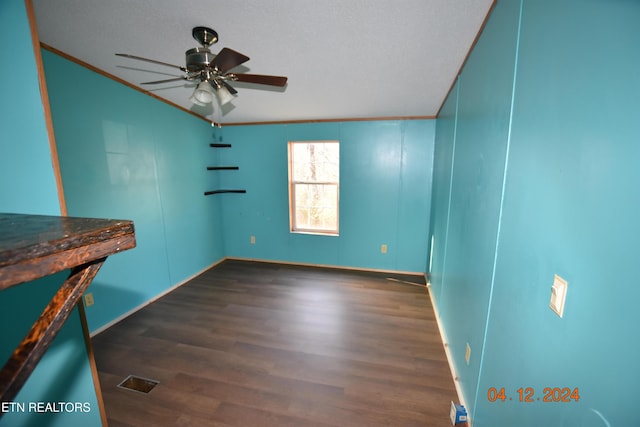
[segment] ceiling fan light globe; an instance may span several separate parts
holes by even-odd
[[[222,86],[216,90],[216,94],[220,103],[220,105],[224,105],[228,103],[234,99],[234,95],[232,95],[226,87]]]
[[[192,94],[189,98],[189,101],[194,104],[200,106],[206,106],[207,104],[201,102],[193,95]]]
[[[211,86],[208,82],[202,82],[198,84],[198,85],[190,99],[194,103],[201,105],[205,105],[211,103],[213,99],[213,90]]]

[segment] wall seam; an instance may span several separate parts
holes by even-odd
[[[456,89],[456,103],[454,119],[454,127],[451,160],[451,170],[449,180],[447,208],[447,212],[443,252],[442,271],[441,275],[442,281],[440,288],[440,295],[446,295],[444,291],[446,280],[446,271],[448,247],[450,223],[453,181],[455,166],[456,143],[457,137],[458,118],[459,106],[459,83],[460,77],[458,77],[458,85]],[[446,296],[442,296],[443,300]]]
[[[401,199],[404,194],[404,175],[406,171],[406,153],[405,140],[406,122],[399,122],[400,136],[400,147],[398,183],[398,194]],[[395,248],[392,248],[393,260],[393,264],[397,269],[400,241],[400,235],[399,231],[401,227],[401,219],[403,212],[401,205],[401,203],[397,203],[396,210],[396,221],[394,233],[395,235]]]
[[[162,185],[158,168],[160,167],[159,162],[159,150],[157,142],[154,140],[154,176],[156,184],[156,194],[158,199],[160,214],[160,219],[162,227],[164,246],[164,250],[166,262],[169,288],[170,287],[173,282],[171,264],[171,258],[169,252],[169,242],[168,242],[166,214],[162,194]]]
[[[443,301],[447,295],[444,291],[446,284],[446,269],[450,222],[452,193],[453,187],[453,179],[455,167],[455,159],[458,121],[459,101],[459,86],[460,76],[458,76],[454,85],[455,91],[455,106],[454,119],[453,140],[451,155],[451,169],[449,181],[446,222],[445,230],[441,276],[442,280],[440,287],[440,294],[438,298],[439,305],[444,306]],[[468,408],[464,392],[459,377],[454,358],[450,350],[448,339],[444,325],[441,321],[441,313],[435,300],[432,296],[431,288],[429,285],[428,289],[436,317],[446,356],[453,379],[459,403]],[[469,426],[471,426],[471,414],[469,414]]]
[[[513,69],[513,77],[511,94],[506,148],[501,189],[500,204],[496,234],[496,240],[494,252],[491,281],[484,332],[482,343],[482,352],[480,358],[478,379],[476,387],[475,399],[473,408],[475,413],[478,406],[478,401],[480,394],[480,385],[482,381],[483,367],[485,361],[487,337],[491,315],[498,257],[500,237],[502,225],[505,194],[511,144],[511,138],[517,76],[518,61],[519,55],[521,31],[523,4],[524,0],[520,0],[520,8],[518,18],[516,42],[515,55]]]

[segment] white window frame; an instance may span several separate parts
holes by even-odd
[[[340,191],[339,182],[339,175],[336,181],[327,181],[295,180],[293,174],[294,161],[293,148],[295,144],[329,143],[338,144],[338,154],[339,152],[339,141],[335,140],[315,140],[311,141],[288,141],[288,159],[289,175],[288,179],[289,189],[289,205],[290,231],[293,233],[314,234],[335,236],[339,236],[339,212],[340,208],[339,201],[339,195]],[[297,224],[295,190],[295,186],[300,184],[305,185],[334,186],[336,195],[335,203],[336,219],[335,228],[306,228]],[[338,170],[339,168],[339,153],[338,155]]]

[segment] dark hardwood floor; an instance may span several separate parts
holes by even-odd
[[[458,401],[426,288],[387,279],[385,275],[360,272],[227,260],[93,338],[94,351],[110,427],[179,426],[218,427],[395,426],[451,426],[449,418],[450,401]],[[152,391],[145,394],[116,387],[129,374],[160,381]]]

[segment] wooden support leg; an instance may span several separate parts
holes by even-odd
[[[30,375],[61,328],[80,298],[94,278],[107,257],[73,268],[70,275],[57,292],[41,314],[19,346],[13,353],[0,372],[0,402],[7,402],[13,400]]]

